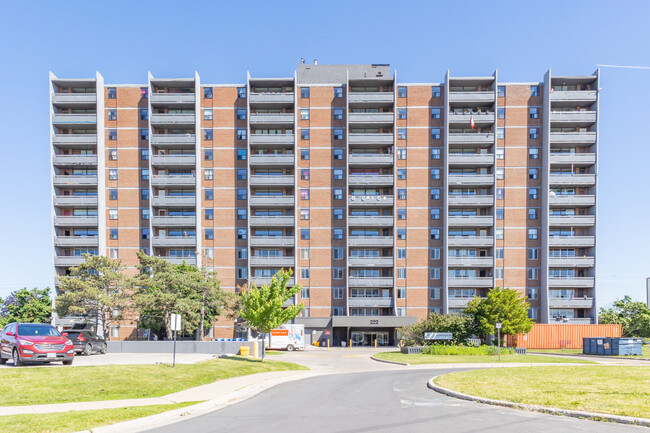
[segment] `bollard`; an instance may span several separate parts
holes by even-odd
[[[374,346],[376,350],[377,347],[377,339],[374,340]]]
[[[330,340],[328,337],[327,342],[327,346],[329,350],[330,347]]]
[[[352,346],[352,341],[350,338],[349,343],[349,347],[351,350]]]

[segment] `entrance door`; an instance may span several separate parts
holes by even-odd
[[[386,331],[351,331],[352,346],[374,346],[376,339],[378,346],[389,346],[389,333]]]

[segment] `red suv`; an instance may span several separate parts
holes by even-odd
[[[0,334],[0,364],[4,364],[11,358],[15,366],[20,366],[27,362],[53,362],[62,361],[64,365],[72,365],[75,354],[73,344],[68,338],[63,336],[52,326],[48,324],[18,323],[11,323],[6,325]]]

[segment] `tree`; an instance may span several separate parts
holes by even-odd
[[[120,314],[114,314],[115,312],[128,307],[128,297],[123,291],[125,278],[122,272],[124,267],[120,261],[97,255],[83,254],[85,261],[78,266],[70,268],[70,275],[60,277],[59,289],[62,293],[56,297],[56,311],[60,316],[75,315],[88,315],[96,318],[102,328],[103,334],[107,338],[107,329],[110,324],[120,319]]]
[[[599,323],[604,324],[618,324],[622,325],[622,337],[650,337],[650,312],[645,303],[633,301],[631,297],[627,295],[621,300],[614,301],[612,308],[606,309],[601,307],[599,314]]]
[[[425,332],[452,332],[451,344],[466,344],[467,340],[477,333],[476,323],[472,317],[464,314],[453,314],[447,315],[431,313],[429,317],[425,320],[416,324],[400,328],[399,331],[402,339],[405,345],[416,345],[420,346],[431,342],[424,339]]]
[[[260,287],[253,283],[249,289],[241,292],[241,305],[240,316],[247,321],[248,325],[264,334],[268,333],[272,330],[294,318],[304,309],[303,304],[295,305],[284,307],[285,302],[302,290],[302,287],[298,284],[290,288],[287,286],[292,274],[291,270],[280,269],[272,278],[270,284],[265,284]],[[263,338],[262,359],[262,362],[264,358],[264,340]]]
[[[520,295],[516,290],[498,287],[488,291],[487,297],[482,299],[477,297],[469,301],[464,313],[473,316],[480,334],[485,335],[494,335],[497,333],[495,325],[497,322],[501,323],[501,334],[508,335],[524,334],[529,332],[532,328],[534,323],[528,317],[529,304],[526,302],[526,298]]]
[[[51,321],[52,305],[50,297],[50,288],[40,289],[35,288],[31,290],[24,288],[10,294],[0,306],[0,327],[12,322],[35,323],[44,323]]]

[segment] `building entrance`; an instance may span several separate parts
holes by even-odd
[[[389,346],[389,333],[385,331],[352,331],[351,334],[352,346],[374,346],[376,338],[378,346]]]

